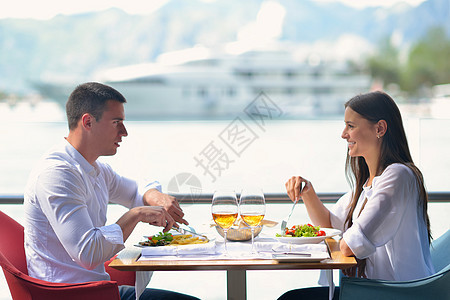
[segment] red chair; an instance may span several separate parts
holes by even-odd
[[[108,299],[120,299],[118,290],[118,286],[123,284],[134,285],[135,279],[135,272],[128,272],[118,271],[111,268],[107,267],[107,272],[111,274],[111,281],[99,281],[79,283],[54,283],[38,279],[28,276],[24,246],[24,228],[18,223],[0,210],[0,264],[2,268],[13,299],[27,300],[28,299],[38,300],[59,299],[69,300]],[[109,264],[109,261],[104,264]]]

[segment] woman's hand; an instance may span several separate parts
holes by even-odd
[[[298,200],[299,200],[302,195],[310,190],[312,186],[310,182],[302,177],[300,176],[293,176],[285,184],[288,196],[294,202]],[[302,190],[302,183],[304,183],[304,187]]]
[[[293,201],[299,200],[301,197],[306,207],[309,216],[311,220],[314,225],[329,228],[331,227],[330,214],[329,210],[322,203],[316,193],[311,183],[311,182],[300,176],[293,176],[285,184],[288,196]],[[304,184],[303,190],[301,187],[303,182]]]

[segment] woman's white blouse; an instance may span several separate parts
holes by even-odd
[[[419,190],[417,182],[412,170],[402,164],[392,164],[386,168],[380,176],[375,177],[370,187],[365,187],[359,199],[353,215],[353,225],[347,229],[344,224],[349,208],[352,193],[350,192],[341,197],[331,211],[330,216],[332,227],[344,231],[343,238],[358,259],[366,259],[366,274],[368,278],[401,281],[422,278],[433,274],[434,270],[431,260],[428,239],[428,233],[422,210],[418,203],[419,199]],[[365,198],[368,200],[363,210],[360,209]]]

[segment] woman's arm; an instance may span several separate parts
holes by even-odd
[[[340,241],[340,249],[343,255],[348,257],[350,256],[354,256],[354,254],[347,244],[343,238]]]
[[[324,227],[331,227],[330,215],[330,211],[326,208],[320,200],[315,191],[310,181],[307,180],[299,176],[294,176],[287,181],[285,185],[289,197],[293,202],[301,197],[306,207],[309,216],[314,225]],[[301,190],[302,181],[305,183],[305,187]]]
[[[417,184],[414,176],[408,167],[398,164],[394,164],[387,167],[381,175],[375,178],[372,184],[372,189],[365,195],[368,199],[367,203],[357,218],[353,220],[353,225],[344,232],[343,238],[357,258],[365,258],[374,253],[377,247],[383,246],[394,238],[399,228],[403,222],[412,222],[410,218],[404,218],[406,213],[416,216],[418,196]]]

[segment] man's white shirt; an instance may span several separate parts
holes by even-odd
[[[96,161],[92,166],[69,142],[65,141],[45,155],[31,173],[24,195],[25,224],[25,248],[28,270],[30,276],[52,282],[81,282],[103,280],[109,280],[109,275],[105,272],[104,263],[124,248],[123,236],[120,226],[116,224],[106,225],[107,206],[109,202],[120,204],[129,208],[144,205],[137,183],[114,172],[109,165]],[[155,188],[162,191],[158,182],[152,182],[145,189]]]

